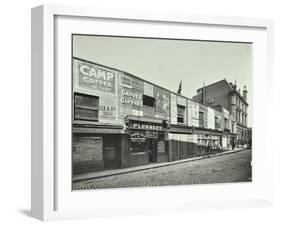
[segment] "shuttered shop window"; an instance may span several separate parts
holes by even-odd
[[[83,94],[80,94],[76,93],[74,97],[74,116],[75,120],[81,120],[94,121],[98,121],[98,116],[99,102],[99,98],[95,96],[91,96]]]

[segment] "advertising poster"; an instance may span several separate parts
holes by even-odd
[[[117,120],[117,104],[116,99],[114,96],[110,95],[104,95],[101,95],[99,99],[99,121],[104,122],[113,122]]]
[[[155,117],[166,119],[169,119],[169,99],[169,94],[167,91],[157,87],[154,87],[155,106]]]
[[[126,116],[129,115],[139,116],[143,116],[143,100],[144,86],[144,82],[138,79],[130,77],[122,73],[119,73],[118,95],[119,113],[119,118],[122,119]]]
[[[175,94],[171,93],[171,124],[177,124],[177,99]]]
[[[78,164],[82,162],[93,161],[103,161],[103,152],[102,141],[102,137],[73,137],[73,162],[74,164]]]
[[[213,109],[209,108],[208,109],[208,128],[211,129],[215,129],[215,111]]]
[[[94,93],[97,91],[99,92],[114,93],[115,93],[116,76],[116,72],[100,66],[96,65],[92,63],[86,62],[80,60],[74,59],[73,62],[74,85],[76,88],[80,88],[85,89]]]

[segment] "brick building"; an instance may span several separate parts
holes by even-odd
[[[247,133],[248,129],[247,127],[248,119],[248,114],[247,91],[246,86],[244,86],[242,94],[240,90],[237,89],[237,85],[232,83],[228,83],[224,78],[223,80],[210,84],[201,88],[197,89],[197,94],[192,99],[208,106],[218,110],[219,108],[223,108],[229,111],[230,115],[229,128],[233,141],[235,141],[237,145],[241,145],[246,143],[248,139]]]

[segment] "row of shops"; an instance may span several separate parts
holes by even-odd
[[[112,169],[124,168],[158,162],[174,161],[204,154],[207,139],[211,141],[212,145],[227,149],[231,148],[236,138],[235,125],[226,109],[216,110],[198,103],[190,99],[148,82],[128,73],[80,59],[73,58],[73,120],[72,135],[73,148],[72,153],[74,174]]]

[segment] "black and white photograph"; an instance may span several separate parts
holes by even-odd
[[[72,34],[72,151],[72,190],[79,190],[184,185],[252,182],[252,145],[252,122],[253,116],[252,105],[253,101],[252,90],[252,42],[230,42],[198,40],[138,37],[107,36],[83,34]]]

